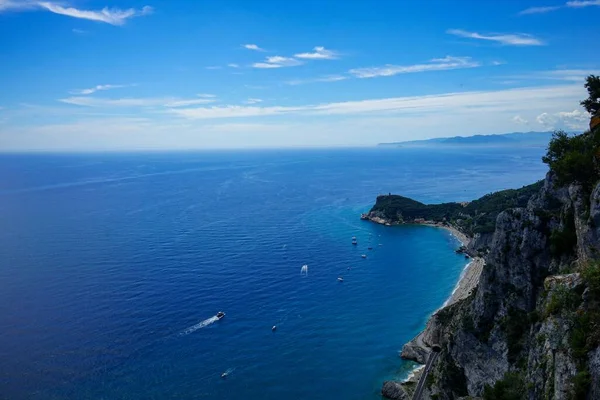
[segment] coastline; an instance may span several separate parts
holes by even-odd
[[[485,265],[485,260],[481,257],[472,257],[461,273],[453,290],[444,303],[429,317],[425,327],[419,334],[403,346],[401,354],[401,358],[413,360],[421,364],[413,369],[409,374],[402,382],[403,385],[417,383],[421,372],[434,344],[436,344],[435,338],[436,316],[439,311],[469,296],[478,285],[482,270]],[[367,214],[362,214],[361,219],[387,226],[404,225],[422,225],[437,228],[445,229],[463,245],[461,246],[468,247],[472,239],[455,227],[448,225],[431,221],[423,221],[408,223],[402,223],[392,222],[380,217]]]
[[[479,279],[485,263],[484,259],[480,257],[472,257],[461,273],[453,290],[447,299],[438,310],[435,311],[432,316],[440,310],[457,302],[469,296],[469,295],[479,283]],[[420,225],[443,229],[449,231],[451,235],[457,239],[463,247],[468,247],[472,239],[464,233],[455,227],[450,225],[430,221],[426,221],[407,223],[403,223],[393,222],[380,217],[368,214],[362,214],[361,219],[387,226],[408,225]]]

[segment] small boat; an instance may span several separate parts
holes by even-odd
[[[224,318],[225,314],[224,312],[220,311],[216,314],[216,316],[219,320],[223,318]]]
[[[272,328],[273,333],[275,330],[276,332],[277,327],[275,324]]]
[[[366,254],[362,254],[361,257],[363,258],[367,258]]]
[[[227,372],[225,372],[221,374],[221,378],[223,379],[228,378],[226,377],[230,374]]]
[[[343,277],[339,277],[336,279],[340,282],[343,282]]]
[[[381,243],[379,243],[379,246],[383,246],[383,244]]]
[[[356,237],[352,237],[352,243],[353,245],[357,245],[357,241]]]

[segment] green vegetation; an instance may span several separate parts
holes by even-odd
[[[508,311],[507,316],[502,320],[500,325],[506,336],[508,351],[508,360],[512,363],[516,362],[525,344],[526,334],[529,331],[531,324],[537,320],[537,314],[533,313],[529,313],[515,308],[510,308]]]
[[[518,207],[525,207],[530,197],[539,191],[543,182],[541,181],[534,184],[526,186],[520,189],[509,189],[486,195],[464,206],[458,203],[445,203],[433,205],[427,205],[403,196],[393,195],[378,196],[376,204],[370,211],[381,212],[387,218],[393,221],[411,222],[418,218],[438,222],[445,221],[459,227],[468,234],[493,232],[498,214],[506,209]]]
[[[584,281],[589,289],[592,300],[596,301],[600,301],[600,264],[596,263],[593,263],[584,268],[581,275]]]
[[[592,115],[597,114],[600,110],[600,76],[591,75],[586,78],[585,88],[586,88],[588,92],[588,98],[579,103]]]
[[[455,395],[461,397],[468,395],[467,383],[463,368],[456,365],[450,359],[446,364],[447,368],[444,375],[444,382],[446,387],[450,388]]]
[[[556,175],[558,185],[565,185],[574,182],[581,184],[585,191],[589,194],[593,186],[600,178],[600,129],[596,128],[592,131],[587,131],[580,135],[571,136],[562,130],[554,133],[548,147],[547,154],[542,159]],[[598,114],[600,107],[600,77],[591,75],[586,78],[585,86],[590,96],[580,103],[590,114]]]
[[[600,263],[596,262],[588,265],[583,268],[581,272],[581,276],[588,291],[584,309],[577,309],[571,316],[572,328],[569,338],[569,343],[573,357],[577,365],[578,373],[572,380],[573,386],[573,390],[571,394],[571,399],[577,400],[586,398],[591,382],[591,377],[588,368],[587,361],[588,353],[600,345]],[[583,299],[579,298],[580,303]]]
[[[591,383],[591,374],[586,370],[577,373],[573,379],[573,392],[571,396],[571,400],[586,400],[589,387]]]
[[[592,186],[600,176],[600,164],[598,158],[598,151],[600,148],[600,129],[597,129],[593,132],[587,131],[580,135],[570,136],[566,132],[562,131],[555,132],[549,144],[547,154],[542,158],[543,162],[547,163],[552,171],[556,173],[557,180],[556,184],[561,186],[576,182],[580,184],[589,193]]]
[[[574,290],[570,290],[563,286],[559,286],[553,291],[546,306],[545,313],[545,317],[553,315],[559,315],[564,312],[574,312],[581,303],[581,297]]]
[[[519,372],[507,372],[502,380],[497,381],[493,387],[488,385],[485,386],[483,396],[483,400],[519,400],[527,398],[526,386],[521,373]]]

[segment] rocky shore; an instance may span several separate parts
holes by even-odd
[[[494,193],[472,202],[469,210],[459,211],[454,203],[439,205],[426,205],[404,197],[391,195],[379,196],[377,205],[361,219],[386,225],[421,224],[450,230],[464,244],[458,251],[471,259],[449,300],[430,317],[423,331],[403,346],[401,357],[425,364],[434,349],[440,351],[429,368],[422,394],[423,399],[449,400],[470,397],[490,399],[503,398],[509,389],[519,399],[552,398],[566,400],[576,398],[600,398],[600,259],[600,182],[586,189],[576,183],[559,186],[550,172],[542,183],[516,190]],[[383,384],[382,395],[393,399],[407,399],[412,396],[423,370],[417,370],[407,382],[388,381]]]

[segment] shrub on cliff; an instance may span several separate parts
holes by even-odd
[[[561,130],[555,132],[548,146],[547,154],[541,159],[556,173],[558,185],[567,185],[574,182],[581,184],[589,193],[592,187],[600,178],[600,127],[591,131],[587,131],[579,135],[572,136]],[[588,98],[580,103],[590,114],[594,115],[600,112],[600,77],[591,75],[586,78],[585,86],[588,91]]]
[[[483,399],[486,400],[520,400],[526,398],[526,387],[521,372],[507,372],[503,379],[496,382],[494,386],[485,385]]]
[[[589,190],[593,184],[597,181],[600,176],[600,164],[598,161],[598,151],[600,148],[600,129],[597,129],[593,132],[587,131],[579,135],[571,136],[563,131],[555,131],[548,147],[547,154],[542,158],[543,162],[547,163],[552,171],[556,173],[558,185],[567,185],[574,182],[581,184],[584,188]]]

